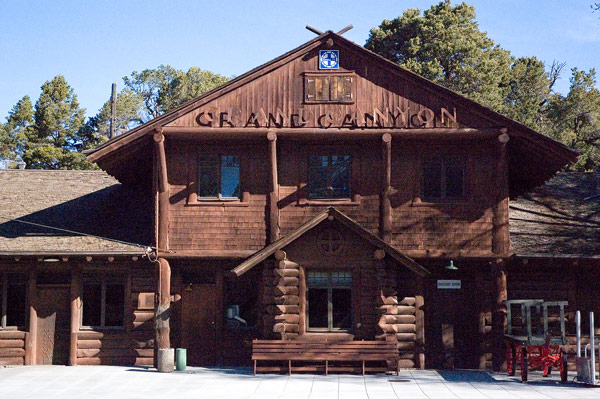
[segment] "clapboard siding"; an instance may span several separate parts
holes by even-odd
[[[350,104],[312,104],[304,103],[304,90],[303,73],[317,70],[318,49],[282,65],[268,73],[248,82],[237,90],[227,93],[171,122],[166,126],[198,126],[197,118],[200,113],[214,111],[229,112],[232,107],[236,127],[245,126],[253,114],[259,114],[261,109],[268,115],[276,115],[278,110],[288,116],[297,113],[301,107],[306,113],[306,127],[320,127],[318,117],[329,112],[333,118],[332,127],[341,127],[344,115],[356,112],[373,114],[374,107],[385,113],[385,109],[393,110],[399,107],[404,111],[418,112],[425,107],[435,111],[436,119],[427,124],[428,127],[448,126],[453,127],[464,126],[477,127],[494,126],[468,109],[460,108],[458,123],[454,124],[447,119],[442,123],[440,109],[445,108],[452,113],[460,106],[455,99],[427,90],[410,79],[404,79],[400,76],[390,80],[390,71],[386,67],[367,62],[365,58],[353,52],[348,48],[341,57],[339,72],[355,72],[355,102]],[[367,127],[372,127],[372,122],[368,122]]]

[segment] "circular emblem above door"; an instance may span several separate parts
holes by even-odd
[[[327,229],[320,232],[317,237],[317,246],[326,254],[330,255],[334,255],[340,253],[344,245],[344,238],[342,234],[338,231],[333,229]]]

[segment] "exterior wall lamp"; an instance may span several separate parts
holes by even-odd
[[[458,270],[458,267],[455,266],[452,259],[447,266],[445,266],[445,269],[450,270]]]

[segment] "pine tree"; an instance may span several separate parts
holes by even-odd
[[[26,132],[26,143],[23,158],[28,168],[41,169],[87,169],[94,167],[85,160],[84,155],[79,152],[83,149],[84,144],[79,133],[84,121],[84,109],[80,108],[74,91],[68,84],[63,76],[58,75],[53,79],[44,83],[41,88],[42,92],[35,105],[34,120],[34,126]]]
[[[25,96],[19,100],[9,113],[6,123],[0,127],[0,157],[11,160],[15,160],[22,156],[26,146],[27,138],[33,127],[33,117],[34,113],[32,104],[29,96]]]

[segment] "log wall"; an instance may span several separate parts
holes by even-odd
[[[25,352],[26,332],[14,330],[0,330],[0,366],[15,365],[23,365],[25,360]]]
[[[156,288],[153,275],[154,271],[153,265],[146,262],[136,262],[131,265],[130,288],[125,290],[130,294],[128,300],[125,304],[126,311],[125,316],[125,329],[80,330],[77,336],[77,365],[128,365],[153,366],[154,348],[154,292]]]
[[[570,370],[575,370],[575,361],[576,340],[575,311],[580,310],[582,314],[582,342],[589,343],[589,312],[593,311],[597,320],[600,310],[600,273],[598,269],[600,261],[596,259],[554,259],[550,257],[539,259],[516,259],[509,263],[507,273],[508,299],[543,299],[547,301],[568,301],[569,305],[565,310],[567,338],[569,342],[567,349]],[[551,315],[551,321],[558,322],[556,315]],[[600,328],[596,328],[596,340],[600,334]]]
[[[416,296],[420,291],[414,288],[415,273],[399,265],[389,257],[375,256],[376,249],[334,221],[322,223],[285,248],[285,252],[289,262],[270,260],[263,262],[263,304],[266,308],[262,320],[262,331],[265,338],[278,339],[316,339],[323,338],[323,333],[314,333],[307,329],[305,323],[304,274],[310,270],[350,270],[352,274],[353,327],[348,337],[338,339],[370,340],[381,339],[396,341],[401,358],[400,365],[404,368],[415,367],[418,363],[417,339]],[[334,256],[321,256],[318,241],[321,231],[336,228],[343,232],[344,238],[343,248],[340,253]],[[406,286],[397,284],[399,280],[410,281]],[[300,271],[296,272],[295,263],[300,266]],[[297,283],[296,273],[301,276]],[[285,279],[280,274],[289,274]],[[328,335],[331,339],[336,333]]]

